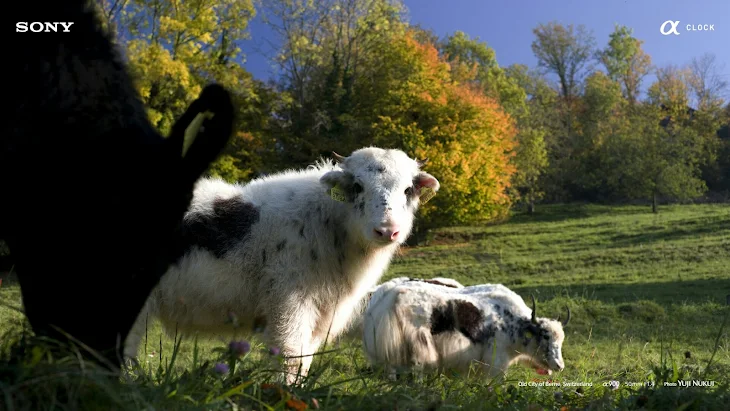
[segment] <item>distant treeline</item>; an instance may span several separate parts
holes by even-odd
[[[138,87],[156,126],[164,132],[206,83],[214,80],[233,90],[239,107],[238,135],[211,172],[228,180],[243,181],[287,168],[304,166],[334,151],[346,155],[354,149],[372,144],[403,149],[413,156],[430,158],[426,168],[440,179],[443,189],[424,209],[423,227],[477,223],[502,218],[515,204],[532,208],[537,202],[588,201],[610,202],[700,199],[710,194],[725,199],[730,191],[730,106],[723,100],[728,88],[722,70],[712,55],[699,56],[683,67],[655,67],[630,29],[618,25],[602,47],[586,28],[549,23],[535,27],[532,48],[540,66],[499,66],[494,51],[484,42],[459,31],[444,38],[405,21],[403,4],[390,0],[270,0],[256,8],[252,0],[105,0],[103,12],[131,64]],[[255,79],[242,67],[241,41],[249,36],[247,26],[257,14],[270,25],[276,38],[254,39],[256,44],[277,46],[269,51],[282,76],[267,83]],[[646,95],[641,94],[643,79],[652,72],[657,76]]]

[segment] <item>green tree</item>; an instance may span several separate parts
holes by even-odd
[[[403,13],[405,8],[398,1],[380,0],[319,0],[305,1],[273,0],[265,4],[266,19],[282,44],[274,59],[283,73],[278,85],[279,90],[289,96],[285,104],[279,105],[276,115],[278,119],[275,134],[276,143],[281,149],[280,163],[288,166],[305,165],[320,155],[329,155],[330,151],[348,152],[373,140],[370,132],[372,123],[377,120],[371,109],[373,102],[379,98],[378,93],[384,92],[381,79],[373,77],[373,73],[383,62],[382,50],[388,48],[392,38],[404,32]]]
[[[519,196],[527,205],[528,212],[531,214],[535,212],[535,203],[543,197],[544,193],[540,187],[540,178],[549,164],[545,140],[545,130],[540,128],[535,128],[525,127],[520,129],[517,135],[517,147],[514,162],[516,170],[515,176],[512,183],[515,189],[519,191]]]
[[[651,68],[651,58],[642,49],[642,41],[632,37],[633,31],[625,26],[622,26],[617,24],[613,33],[610,34],[610,39],[607,47],[598,53],[598,59],[604,64],[610,78],[620,83],[623,93],[625,97],[631,105],[635,104],[641,91],[641,83],[643,79],[649,72]]]
[[[591,72],[595,41],[593,35],[582,24],[576,27],[572,25],[565,26],[555,22],[540,25],[534,29],[535,39],[532,44],[532,49],[538,61],[538,67],[546,73],[553,74],[558,80],[559,99],[555,103],[554,111],[560,123],[547,134],[549,159],[551,166],[544,178],[546,185],[549,189],[551,199],[564,201],[580,198],[583,192],[575,177],[582,171],[586,159],[579,157],[579,153],[584,144],[579,128],[578,115],[581,109],[580,97],[585,77]]]
[[[453,80],[474,85],[486,95],[495,99],[508,113],[512,114],[525,109],[526,93],[516,82],[506,75],[505,70],[498,65],[495,52],[477,37],[473,39],[463,32],[459,31],[448,37],[440,46],[440,51],[450,63]]]
[[[642,105],[631,116],[629,129],[610,141],[611,160],[612,182],[617,190],[627,198],[634,199],[642,198],[652,200],[652,212],[657,213],[659,196],[682,200],[694,198],[703,194],[706,189],[705,183],[701,178],[700,167],[702,151],[699,134],[690,127],[686,127],[676,121],[664,122],[664,111],[657,106]]]
[[[558,124],[556,120],[555,106],[558,96],[555,91],[540,74],[529,70],[527,66],[516,64],[505,69],[505,74],[521,88],[526,93],[526,103],[522,110],[517,110],[512,113],[517,123],[517,148],[513,160],[516,170],[512,185],[513,189],[512,197],[516,200],[520,200],[526,204],[529,213],[534,213],[536,202],[545,196],[543,177],[550,164],[548,149],[547,137]]]
[[[532,50],[538,60],[538,66],[558,76],[561,95],[568,100],[576,97],[579,93],[582,80],[590,70],[590,63],[592,59],[595,40],[592,33],[582,25],[575,27],[571,24],[566,27],[556,22],[551,22],[547,24],[541,24],[532,31],[536,37],[532,44]]]

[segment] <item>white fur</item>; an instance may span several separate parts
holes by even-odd
[[[353,322],[348,337],[361,338],[363,330],[363,320],[366,308],[370,302],[373,295],[378,289],[381,289],[379,295],[382,295],[383,289],[382,285],[371,287],[366,295],[361,305],[361,309],[353,319]],[[389,288],[397,284],[415,280],[418,281],[422,281],[437,282],[442,284],[446,287],[459,288],[463,288],[464,286],[454,279],[441,277],[435,277],[428,280],[422,279],[415,279],[411,277],[400,277],[389,280],[387,283]]]
[[[509,366],[517,362],[522,362],[537,368],[544,368],[550,372],[563,369],[562,344],[565,336],[560,321],[538,317],[533,339],[526,333],[522,334],[526,322],[530,323],[532,311],[517,294],[500,284],[488,284],[458,288],[451,288],[420,281],[409,281],[405,278],[398,278],[383,284],[373,293],[364,316],[363,334],[364,348],[372,366],[385,366],[392,378],[401,369],[419,370],[453,369],[466,372],[475,361],[478,370],[491,377],[503,374]],[[492,334],[475,343],[459,330],[458,324],[453,331],[432,333],[432,328],[434,309],[446,307],[449,301],[463,301],[473,304],[481,315],[480,327],[489,327]],[[544,340],[537,335],[545,335],[549,338]],[[506,309],[511,315],[505,314]]]
[[[289,382],[294,381],[298,368],[306,376],[314,354],[325,340],[340,335],[348,326],[368,290],[374,286],[388,266],[394,253],[409,235],[418,205],[418,196],[407,202],[404,192],[415,180],[438,191],[440,183],[430,175],[419,170],[418,164],[401,151],[367,148],[356,151],[341,164],[323,161],[302,170],[293,170],[255,180],[245,185],[232,185],[216,179],[202,179],[197,185],[186,219],[211,214],[215,200],[237,197],[257,208],[260,219],[250,227],[250,235],[219,259],[205,248],[195,247],[186,253],[176,266],[171,267],[153,292],[125,344],[125,356],[132,358],[136,356],[148,314],[159,319],[168,332],[230,334],[232,328],[226,321],[230,313],[234,313],[244,331],[251,331],[256,318],[266,318],[264,336],[269,344],[278,347],[285,356],[306,356],[289,360]],[[360,183],[363,191],[351,202],[338,202],[329,197],[329,189],[337,183],[346,188],[349,180]],[[384,226],[394,227],[400,232],[394,241],[380,239],[374,229]]]

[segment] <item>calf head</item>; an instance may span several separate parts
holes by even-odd
[[[527,357],[527,362],[539,371],[545,370],[549,375],[554,371],[562,371],[564,368],[564,361],[562,355],[562,346],[565,336],[563,328],[569,323],[571,315],[570,310],[567,306],[567,318],[562,322],[559,315],[557,319],[541,318],[536,316],[536,305],[534,297],[532,297],[532,314],[530,320],[520,319],[517,323],[516,334],[518,349],[523,355]]]
[[[397,243],[402,244],[411,232],[415,212],[422,201],[439,190],[440,184],[436,178],[419,169],[425,163],[410,158],[403,152],[399,150],[370,147],[357,150],[348,157],[343,157],[334,153],[340,169],[329,172],[322,176],[321,181],[332,195],[347,204],[352,210],[350,224],[355,225],[364,243],[370,246],[383,246]]]

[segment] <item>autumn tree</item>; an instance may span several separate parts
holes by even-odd
[[[651,58],[642,49],[642,41],[632,37],[633,31],[627,27],[616,24],[614,31],[611,35],[607,47],[597,53],[597,57],[604,65],[610,78],[620,84],[624,95],[630,105],[635,104],[641,91],[641,82],[651,69]]]
[[[249,132],[257,122],[260,97],[258,93],[262,88],[242,66],[244,57],[238,45],[239,41],[248,37],[248,23],[256,14],[251,0],[195,0],[182,2],[174,0],[105,0],[102,4],[108,24],[115,29],[123,47],[136,85],[147,108],[150,120],[164,134],[169,131],[170,126],[207,83],[216,82],[230,90],[238,108],[236,134],[220,158],[212,167],[212,173],[233,180],[245,179],[251,176],[261,157],[252,153],[260,137]]]
[[[485,96],[480,90],[469,85],[451,81],[450,67],[432,44],[420,44],[410,34],[397,39],[384,53],[387,64],[379,67],[378,77],[386,80],[382,99],[375,107],[379,113],[379,120],[374,126],[375,142],[380,145],[400,148],[414,156],[429,158],[428,170],[438,177],[443,186],[438,195],[422,209],[421,228],[441,225],[478,223],[503,217],[509,208],[511,201],[507,193],[514,170],[509,158],[513,155],[515,127],[511,119],[492,98]]]
[[[674,119],[687,117],[690,101],[688,80],[689,72],[686,68],[681,68],[675,65],[668,65],[668,66],[657,68],[656,73],[657,80],[648,88],[648,102],[656,106],[663,107],[668,116],[675,118]]]
[[[440,44],[439,49],[449,63],[452,71],[452,77],[455,81],[464,82],[473,86],[484,94],[496,100],[508,113],[512,114],[525,109],[526,93],[514,80],[507,76],[503,68],[497,63],[496,54],[492,48],[478,38],[471,38],[464,32],[459,31],[449,36]]]

